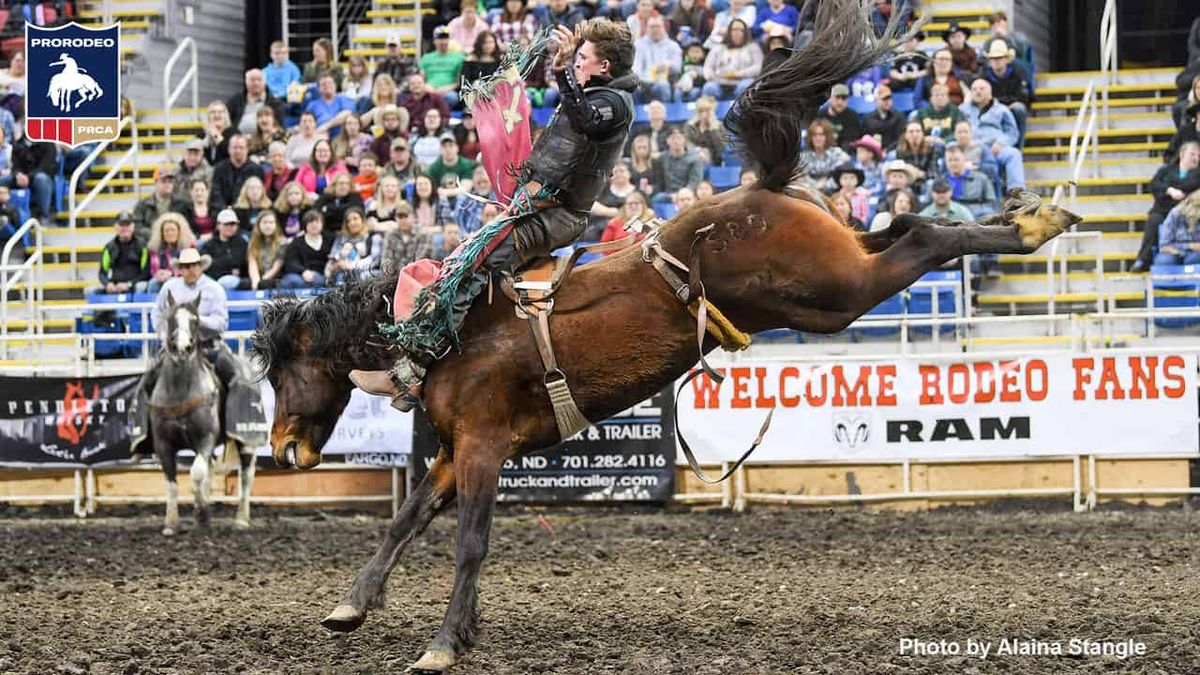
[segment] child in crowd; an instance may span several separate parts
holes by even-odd
[[[271,62],[263,68],[268,89],[275,98],[286,101],[288,94],[288,87],[294,83],[298,83],[301,79],[301,72],[298,66],[288,58],[289,54],[286,45],[281,41],[275,41],[270,46]]]
[[[366,153],[362,155],[359,159],[358,173],[353,177],[355,188],[365,202],[373,198],[375,194],[379,177],[376,160],[373,154]]]

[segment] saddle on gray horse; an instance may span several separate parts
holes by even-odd
[[[266,419],[259,387],[247,362],[233,354],[224,343],[219,343],[218,349],[225,350],[225,354],[237,368],[227,387],[221,385],[220,380],[212,370],[212,376],[218,383],[221,430],[218,442],[222,444],[231,441],[237,443],[242,454],[252,454],[255,448],[265,445],[268,440],[270,427]],[[189,411],[182,410],[166,411],[156,411],[156,406],[152,405],[144,386],[139,386],[130,415],[131,454],[135,456],[154,456],[151,431],[154,418],[162,414],[181,416]],[[190,403],[186,402],[173,408],[186,407]],[[203,405],[206,401],[193,402],[196,406]]]

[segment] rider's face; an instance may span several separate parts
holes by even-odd
[[[191,285],[197,282],[202,273],[201,264],[194,264],[180,265],[180,269],[181,275],[187,284]]]
[[[574,67],[577,81],[581,86],[586,85],[589,79],[594,75],[608,75],[611,68],[610,62],[606,60],[600,60],[596,53],[594,44],[586,40],[581,47],[577,50]]]

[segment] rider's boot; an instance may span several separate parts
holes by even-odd
[[[349,375],[350,380],[359,388],[370,395],[389,396],[392,407],[403,412],[410,411],[420,403],[426,369],[407,356],[398,359],[390,370],[367,371],[363,370],[352,370]]]

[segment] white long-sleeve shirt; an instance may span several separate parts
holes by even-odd
[[[164,329],[168,303],[168,291],[176,304],[181,304],[192,301],[198,294],[201,298],[199,306],[199,320],[206,337],[218,337],[224,333],[228,325],[227,295],[225,290],[218,282],[207,276],[202,274],[194,285],[188,285],[182,277],[173,277],[164,284],[159,292],[152,314],[153,325],[160,334]]]

